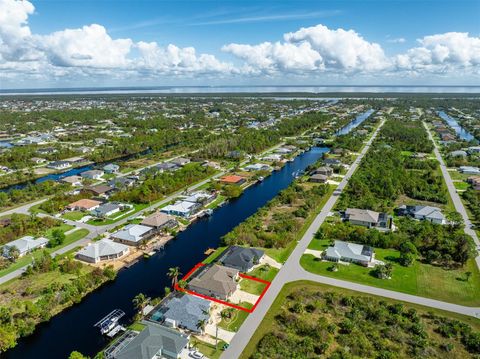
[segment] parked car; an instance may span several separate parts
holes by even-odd
[[[189,353],[189,356],[195,359],[200,359],[204,358],[204,355],[201,353],[197,351],[194,351]]]

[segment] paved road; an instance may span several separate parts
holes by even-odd
[[[270,307],[285,283],[295,280],[304,279],[308,275],[300,265],[299,261],[317,231],[333,208],[339,196],[334,194],[328,200],[320,212],[314,220],[286,262],[272,282],[269,289],[259,304],[254,312],[250,314],[240,328],[227,350],[223,353],[222,358],[229,359],[238,358],[261,322]],[[385,121],[382,122],[373,135],[364,147],[337,188],[337,192],[342,191],[355,171],[374,140]],[[348,281],[347,285],[352,285]]]
[[[290,256],[287,261],[273,281],[268,291],[253,313],[249,315],[231,342],[229,348],[222,354],[222,359],[229,359],[238,358],[250,340],[282,288],[286,283],[301,280],[309,280],[329,285],[408,302],[448,311],[476,317],[480,317],[480,308],[467,307],[403,293],[393,291],[350,282],[322,276],[307,272],[301,267],[299,262],[301,257],[304,253],[315,234],[336,203],[338,196],[333,195],[329,199],[322,210],[308,229]],[[342,191],[353,174],[384,123],[383,121],[362,151],[338,187]]]
[[[432,135],[425,122],[423,123],[428,133],[429,137],[434,144],[434,153],[437,159],[440,164],[441,171],[445,180],[448,190],[454,204],[455,209],[461,215],[464,222],[465,226],[464,230],[466,234],[472,237],[476,245],[480,247],[480,241],[476,232],[476,231],[471,228],[472,224],[468,216],[467,212],[455,187],[448,170],[445,164],[440,152],[437,144],[434,140]],[[476,256],[475,260],[478,268],[480,269],[480,256]]]

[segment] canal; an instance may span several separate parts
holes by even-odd
[[[316,147],[298,156],[293,162],[288,162],[281,170],[274,172],[262,182],[247,188],[242,196],[215,210],[211,217],[197,221],[167,244],[162,252],[148,259],[143,259],[128,269],[121,270],[115,281],[107,284],[85,297],[83,301],[52,318],[49,322],[41,324],[31,336],[21,339],[16,347],[0,357],[10,359],[33,358],[65,359],[72,351],[77,350],[92,357],[108,343],[93,325],[112,310],[117,308],[126,311],[128,318],[133,316],[132,298],[140,292],[149,297],[163,296],[165,287],[172,285],[166,274],[169,268],[179,266],[182,273],[186,273],[197,263],[205,258],[204,251],[208,248],[218,246],[222,237],[268,202],[293,181],[293,173],[304,170],[307,166],[316,162],[329,149]]]
[[[459,124],[457,120],[447,114],[443,111],[437,111],[438,115],[445,121],[448,123],[448,124],[456,133],[462,140],[469,141],[475,140],[475,138],[470,132],[465,129]]]
[[[351,130],[357,127],[367,119],[373,114],[375,110],[371,109],[359,115],[352,121],[348,124],[336,132],[336,135],[344,135],[348,134]]]

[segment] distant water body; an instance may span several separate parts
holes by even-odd
[[[154,87],[125,87],[69,88],[19,89],[0,89],[0,95],[66,95],[113,94],[194,94],[249,93],[298,93],[315,94],[338,93],[437,93],[480,94],[480,86],[158,86]]]

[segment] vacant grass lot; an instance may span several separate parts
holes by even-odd
[[[274,278],[278,272],[278,269],[270,266],[262,266],[257,268],[251,272],[247,273],[247,275],[257,278],[265,280],[271,282]],[[241,291],[242,290],[252,294],[260,295],[264,289],[266,285],[265,284],[248,279],[242,279],[240,282]]]
[[[277,315],[281,313],[282,307],[288,304],[291,305],[292,295],[296,292],[308,293],[317,292],[332,292],[338,295],[357,297],[370,297],[374,300],[381,300],[391,304],[403,303],[406,309],[413,308],[417,310],[419,316],[423,316],[429,313],[457,320],[469,325],[475,330],[480,330],[480,321],[472,317],[462,315],[443,311],[435,309],[376,296],[368,296],[364,294],[350,290],[307,281],[297,281],[289,283],[284,286],[272,305],[241,355],[239,359],[244,359],[251,358],[256,351],[259,341],[264,338],[266,334],[278,331],[279,329],[275,319]],[[383,335],[379,337],[379,344],[387,338],[387,337]],[[437,335],[428,327],[427,332],[433,336]],[[458,356],[445,354],[445,358],[453,358]],[[326,312],[330,310],[330,307],[324,307]],[[332,315],[337,315],[334,311]],[[312,322],[312,327],[316,324]]]
[[[62,219],[63,218],[68,220],[77,221],[81,219],[88,214],[78,211],[69,211],[62,215]]]
[[[322,261],[310,254],[303,255],[300,262],[304,269],[314,273],[326,276],[350,281],[382,288],[435,299],[467,306],[480,306],[480,274],[473,260],[468,261],[464,268],[452,270],[447,270],[442,268],[417,261],[410,267],[404,267],[396,262],[400,252],[390,249],[375,249],[376,258],[383,261],[392,263],[393,267],[392,279],[379,279],[371,275],[372,269],[353,264],[347,265],[340,264],[336,273],[327,269],[333,266],[331,262]],[[322,250],[328,245],[328,241],[322,241],[314,239],[310,245],[310,249]],[[470,279],[466,280],[466,272],[472,272]]]

